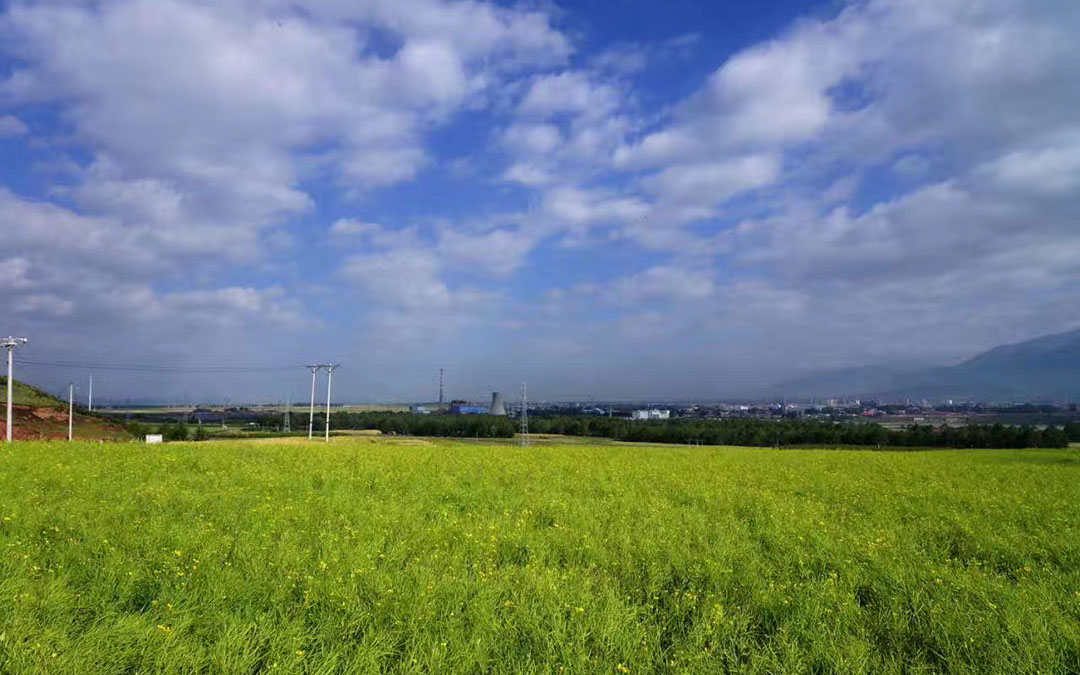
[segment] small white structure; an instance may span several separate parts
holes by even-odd
[[[668,419],[670,418],[670,410],[651,409],[643,410],[634,410],[631,414],[631,419],[636,420],[645,420]]]
[[[163,434],[146,434],[145,439],[147,444],[159,444],[163,443]]]

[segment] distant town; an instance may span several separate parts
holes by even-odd
[[[990,424],[1046,426],[1080,422],[1080,406],[1075,403],[1001,403],[956,401],[882,402],[870,400],[832,398],[813,402],[721,402],[717,403],[633,402],[529,402],[528,414],[535,418],[574,416],[607,417],[640,421],[681,419],[720,420],[737,419],[766,421],[801,420],[840,423],[874,423],[889,429],[900,429],[915,425],[945,427]],[[279,429],[285,410],[283,405],[182,406],[132,405],[115,404],[98,407],[102,415],[142,421],[241,426],[252,428]],[[483,416],[491,415],[517,417],[521,414],[518,402],[498,402],[501,409],[493,411],[492,404],[456,399],[440,407],[438,403],[402,404],[332,404],[333,412],[378,412],[420,415]],[[292,415],[306,417],[307,405],[296,405],[289,408]],[[323,416],[324,404],[318,404],[316,415]]]

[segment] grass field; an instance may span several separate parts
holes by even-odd
[[[1080,671],[1080,450],[884,452],[566,445],[523,447],[361,438],[324,443],[220,442],[175,445],[26,443],[0,448],[0,673],[259,672],[558,673],[879,672],[1061,673]]]

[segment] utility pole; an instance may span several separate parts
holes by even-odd
[[[68,440],[70,443],[73,439],[73,383],[69,383],[69,409],[68,432]]]
[[[439,372],[439,381],[438,404],[438,409],[441,413],[444,403],[444,369],[440,367]]]
[[[87,405],[88,412],[93,412],[93,374],[92,370],[89,374],[88,407]]]
[[[313,435],[313,421],[314,415],[315,389],[316,373],[322,367],[317,364],[311,364],[306,367],[311,371],[312,376],[311,387],[311,396],[309,414],[308,438],[312,441]]]
[[[27,344],[27,338],[20,338],[10,336],[0,339],[0,348],[5,348],[7,351],[7,383],[6,416],[6,443],[12,443],[13,387],[13,353],[15,348]]]
[[[521,415],[520,424],[521,446],[524,447],[529,445],[528,415],[527,406],[526,383],[523,381],[521,388]]]
[[[332,374],[334,369],[340,366],[340,364],[327,364],[323,366],[327,371],[328,375],[327,395],[326,410],[325,441],[329,443],[330,423],[331,394]]]

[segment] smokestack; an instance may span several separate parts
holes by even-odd
[[[506,411],[503,399],[501,393],[496,391],[492,393],[491,403],[489,410],[489,414],[495,416],[506,416]]]

